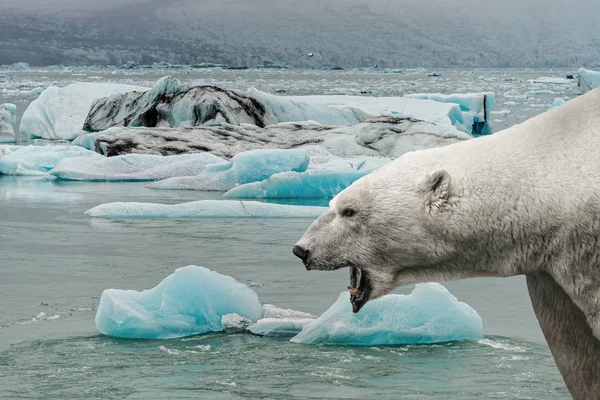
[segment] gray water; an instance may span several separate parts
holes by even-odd
[[[220,398],[429,398],[462,399],[499,398],[526,399],[559,399],[568,397],[534,317],[522,278],[476,279],[446,284],[453,294],[476,309],[483,318],[486,336],[485,341],[423,346],[359,348],[297,345],[283,339],[217,334],[167,341],[118,340],[98,335],[93,322],[100,293],[109,288],[149,289],[177,268],[191,264],[206,266],[254,287],[263,302],[319,314],[329,307],[348,283],[348,272],[307,272],[289,249],[312,221],[303,219],[89,220],[83,212],[98,204],[117,200],[173,203],[219,196],[192,192],[153,191],[138,183],[58,183],[44,179],[2,177],[0,185],[0,398],[81,399]],[[47,316],[36,320],[41,311]]]
[[[102,220],[88,219],[83,212],[99,204],[114,201],[173,203],[221,197],[219,193],[150,190],[139,183],[63,183],[44,178],[0,177],[0,399],[136,399],[191,398],[214,399],[301,399],[308,398],[365,399],[565,399],[569,397],[534,317],[523,278],[466,280],[444,284],[460,300],[474,307],[483,318],[485,340],[424,346],[371,347],[367,348],[299,345],[283,339],[238,335],[213,334],[167,341],[119,340],[99,335],[94,326],[95,312],[101,292],[106,288],[146,289],[154,286],[177,268],[192,264],[205,266],[254,287],[262,302],[319,315],[331,305],[348,284],[348,271],[307,272],[291,252],[291,247],[313,221],[302,219]],[[325,72],[188,72],[197,80],[229,83],[229,87],[245,88],[253,86],[274,92],[276,87],[285,87],[288,94],[319,94],[342,90],[353,91],[370,90],[376,95],[398,95],[414,81],[422,91],[494,90],[498,93],[497,110],[510,109],[510,113],[498,116],[497,125],[512,125],[544,110],[554,97],[575,97],[575,87],[541,85],[543,93],[517,102],[499,94],[512,87],[523,93],[537,88],[527,81],[538,76],[563,76],[563,71],[455,71],[444,72],[443,80],[430,79],[424,74],[400,78],[370,71]],[[34,97],[26,92],[37,85],[108,79],[108,72],[16,71],[0,96],[0,102],[10,101],[24,107]],[[118,73],[114,81],[143,84],[172,71]],[[182,80],[187,72],[177,71]]]

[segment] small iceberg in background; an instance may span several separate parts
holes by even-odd
[[[566,102],[564,99],[560,98],[556,98],[551,105],[548,106],[548,109],[551,109],[556,108],[566,103]]]
[[[589,70],[587,69],[581,68],[578,70],[579,78],[578,85],[584,93],[594,89],[600,87],[600,71]]]
[[[221,200],[203,200],[173,205],[135,202],[119,202],[102,204],[87,211],[86,216],[98,218],[316,218],[328,210],[327,207],[285,205],[248,201]]]
[[[143,291],[108,289],[102,293],[95,320],[97,329],[105,335],[124,338],[165,339],[189,336],[210,332],[223,332],[222,317],[228,314],[235,314],[253,321],[261,319],[264,311],[256,293],[245,285],[232,278],[199,266],[188,266],[179,269],[152,289]]]
[[[271,150],[253,150],[237,154],[229,161],[208,166],[197,175],[193,176],[181,176],[163,180],[148,186],[154,189],[174,189],[216,191],[226,191],[240,185],[264,180],[274,174],[291,171],[298,172],[306,171],[309,164],[310,158],[305,150],[288,150],[275,149]]]
[[[30,104],[25,111],[20,124],[20,132],[34,138],[71,140],[82,134],[86,133],[82,128],[90,107],[95,99],[117,93],[122,93],[148,89],[143,87],[123,84],[95,83],[86,83],[78,82],[61,88],[54,86],[49,87],[42,92],[39,97]]]
[[[0,147],[0,175],[47,175],[60,161],[70,158],[77,158],[78,160],[95,159],[103,159],[106,158],[94,152],[78,146],[14,146],[4,145]]]
[[[16,140],[15,132],[16,118],[15,111],[16,113],[17,106],[13,104],[9,103],[0,104],[0,143],[14,143]]]
[[[173,156],[167,156],[143,154],[130,154],[112,157],[97,157],[90,159],[73,158],[64,160],[57,164],[50,173],[60,179],[80,181],[149,181],[164,179],[177,176],[183,176],[201,173],[209,164],[223,163],[222,159],[210,153],[193,153]]]
[[[436,283],[418,284],[410,295],[388,295],[367,303],[359,313],[353,314],[348,293],[342,293],[334,304],[316,320],[306,325],[300,333],[290,340],[297,343],[368,346],[410,344],[426,344],[464,340],[480,340],[483,336],[482,320],[476,311],[468,305],[459,301],[442,285]]]
[[[493,123],[491,120],[491,113],[495,103],[495,92],[485,92],[483,93],[473,93],[453,94],[447,95],[436,93],[426,93],[408,94],[403,97],[415,99],[430,100],[440,103],[449,103],[458,105],[462,114],[462,120],[455,122],[463,125],[463,130],[472,134],[484,135],[493,133]]]
[[[478,340],[482,338],[482,322],[476,311],[466,304],[460,302],[442,286],[434,283],[418,285],[410,295],[388,295],[369,303],[357,314],[353,314],[348,293],[343,293],[331,307],[318,318],[310,314],[290,309],[282,309],[269,304],[261,305],[257,295],[252,289],[230,277],[199,266],[189,266],[177,270],[152,289],[143,291],[108,289],[103,292],[95,319],[97,328],[103,334],[122,338],[163,339],[177,338],[211,332],[242,333],[246,332],[262,336],[294,336],[290,341],[298,343],[372,346],[376,345],[425,344],[464,340]]]

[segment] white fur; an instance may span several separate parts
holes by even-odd
[[[361,265],[374,278],[374,297],[380,296],[400,285],[419,282],[452,280],[478,276],[506,276],[541,273],[549,275],[583,313],[596,339],[600,339],[600,88],[523,123],[493,135],[443,147],[409,153],[363,178],[337,196],[330,204],[330,211],[314,223],[298,244],[311,252],[310,263],[317,269],[331,269],[346,263]],[[343,218],[341,208],[350,206],[356,209],[356,217]]]

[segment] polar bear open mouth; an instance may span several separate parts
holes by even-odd
[[[369,301],[372,290],[371,280],[367,271],[361,267],[352,265],[350,267],[350,285],[348,288],[351,295],[351,302],[354,313],[358,313],[363,306]]]

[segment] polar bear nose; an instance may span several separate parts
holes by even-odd
[[[295,255],[303,261],[305,262],[308,257],[309,251],[298,245],[295,245],[293,248],[293,254]]]

